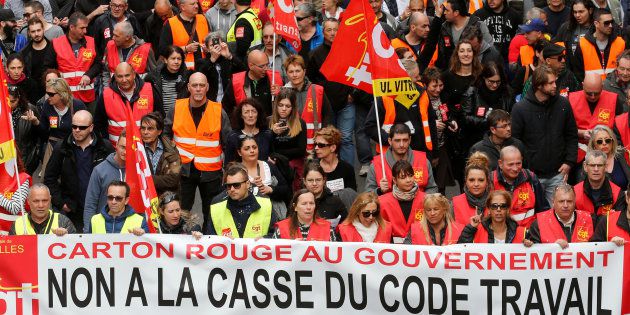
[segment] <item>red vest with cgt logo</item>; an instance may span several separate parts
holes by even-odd
[[[126,119],[125,108],[127,101],[122,99],[120,95],[108,87],[103,92],[103,100],[108,121],[108,128],[109,140],[115,145],[122,131],[126,126]],[[145,115],[153,111],[154,103],[152,87],[150,83],[145,83],[139,92],[139,96],[135,103],[131,104],[133,113],[137,126],[139,126],[141,118]]]
[[[569,101],[573,110],[573,114],[576,121],[577,128],[580,129],[591,130],[597,125],[606,125],[612,129],[615,121],[615,114],[617,98],[617,94],[615,93],[603,90],[601,92],[600,98],[595,109],[591,115],[591,112],[584,91],[580,91],[569,93]],[[585,156],[585,150],[581,149],[579,144],[578,149],[578,163],[582,162]],[[579,138],[580,143],[585,145],[587,141]]]
[[[610,204],[601,206],[595,211],[594,205],[590,198],[584,193],[584,180],[574,186],[575,195],[576,195],[575,205],[576,209],[581,209],[579,210],[585,211],[591,214],[596,212],[596,215],[607,215],[611,211],[614,204],[617,200],[621,190],[620,187],[609,181],[612,192],[613,202]]]
[[[540,234],[541,243],[553,243],[560,239],[566,240],[566,236],[561,226],[556,217],[554,210],[552,209],[537,214],[537,218]],[[575,210],[575,216],[576,216],[571,240],[567,240],[569,242],[588,242],[593,234],[593,223],[590,214],[584,211]]]
[[[515,188],[512,194],[512,207],[510,211],[510,215],[513,220],[517,222],[519,226],[528,228],[535,219],[535,211],[536,197],[530,180],[528,179]],[[506,190],[504,186],[498,181],[498,174],[495,170],[492,175],[493,181],[494,190]],[[525,174],[525,176],[531,177],[531,174]],[[529,172],[526,170],[522,170],[522,172]]]
[[[417,222],[422,219],[424,207],[423,204],[425,195],[423,191],[418,190],[412,204],[411,213],[407,219],[405,219],[398,200],[393,195],[391,192],[385,194],[378,197],[379,199],[382,218],[391,223],[392,231],[392,236],[394,239],[394,243],[402,243],[402,239],[406,237],[413,222]]]
[[[151,43],[145,43],[135,48],[131,53],[127,55],[125,62],[129,63],[136,73],[141,75],[146,73],[147,67],[147,62],[151,48]],[[108,69],[110,73],[114,73],[116,68],[124,60],[120,60],[120,57],[118,53],[118,47],[116,46],[114,41],[109,41],[106,47],[107,57],[106,55]]]
[[[86,47],[80,47],[76,57],[67,36],[61,36],[52,41],[54,50],[56,54],[57,58],[58,69],[61,73],[62,77],[66,80],[74,96],[85,103],[89,103],[95,100],[95,94],[93,82],[85,86],[80,86],[81,79],[90,68],[94,62],[101,62],[101,60],[96,61],[96,50],[94,38],[89,36],[85,36],[86,43]]]
[[[420,151],[410,150],[413,154],[412,167],[414,171],[414,178],[417,184],[419,190],[424,191],[428,183],[428,161],[425,152]],[[380,155],[378,155],[373,158],[372,164],[374,167],[376,179],[376,183],[378,184],[382,178],[383,171],[381,166]],[[385,175],[388,180],[390,187],[393,187],[392,174],[391,170],[391,166],[385,160]]]

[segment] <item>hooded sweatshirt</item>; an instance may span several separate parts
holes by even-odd
[[[104,209],[107,204],[107,186],[114,180],[125,180],[125,165],[120,166],[114,159],[116,152],[110,154],[107,158],[93,169],[88,186],[86,195],[83,220],[84,222],[84,233],[88,233],[90,230],[91,217],[97,213],[98,209]]]
[[[519,25],[522,24],[522,17],[506,3],[500,13],[498,13],[493,10],[486,4],[480,9],[476,11],[473,15],[478,17],[487,27],[494,41],[494,44],[500,52],[504,60],[508,58],[508,50],[510,42],[515,35]]]
[[[105,206],[100,210],[100,214],[104,217],[105,221],[105,227],[106,233],[111,234],[116,234],[121,233],[125,220],[129,217],[135,214],[134,210],[131,206],[127,205],[124,211],[121,215],[116,217],[112,217],[108,212],[108,208],[109,207]],[[142,224],[141,228],[148,233],[148,225],[146,220],[143,216]],[[91,234],[91,227],[90,227],[89,230]]]
[[[223,39],[225,40],[227,33],[232,25],[236,19],[237,14],[236,10],[233,6],[227,10],[220,9],[218,1],[217,3],[204,14],[209,23],[212,30],[220,32]]]

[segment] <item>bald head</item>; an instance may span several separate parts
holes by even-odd
[[[117,85],[120,90],[128,93],[134,90],[135,86],[135,80],[136,74],[134,70],[129,63],[125,62],[121,62],[116,68],[114,73],[114,77]]]
[[[603,87],[601,76],[597,74],[590,73],[585,76],[583,83],[583,88],[587,101],[594,103],[599,101],[600,95],[602,91]]]
[[[189,104],[194,107],[199,107],[205,105],[207,101],[206,94],[208,91],[208,82],[206,77],[203,73],[199,72],[195,72],[189,77],[188,88],[190,95],[189,100]]]
[[[154,13],[158,16],[164,21],[169,18],[173,16],[173,13],[171,5],[169,1],[167,0],[156,0],[154,7]]]
[[[419,12],[413,12],[410,16],[409,20],[410,30],[410,36],[414,36],[417,37],[417,40],[423,40],[427,38],[429,33],[430,27],[430,22],[428,17],[425,13]]]
[[[269,60],[267,56],[263,51],[257,50],[252,50],[248,56],[248,63],[249,73],[253,78],[257,80],[263,78],[266,74],[266,70],[268,70]]]
[[[93,117],[91,113],[89,111],[85,110],[78,110],[72,117],[72,123],[75,125],[83,126],[84,125],[91,125],[93,122]]]
[[[513,156],[518,155],[519,157],[521,156],[521,152],[520,151],[517,147],[513,146],[507,146],[503,148],[502,148],[500,152],[500,159],[504,159],[507,156]]]

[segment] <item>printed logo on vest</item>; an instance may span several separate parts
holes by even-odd
[[[228,237],[232,237],[232,232],[230,228],[225,228],[221,231],[221,235],[224,236]]]
[[[132,67],[136,68],[140,67],[141,63],[142,63],[143,59],[142,55],[138,54],[136,54],[131,58],[130,63]]]
[[[207,9],[211,6],[211,1],[210,1],[205,0],[201,2],[201,4],[202,8]]]
[[[148,109],[148,103],[149,105],[148,99],[144,97],[140,97],[137,101],[136,104],[138,109]]]
[[[415,221],[421,221],[423,217],[423,210],[421,207],[420,209],[416,209],[415,216]]]
[[[262,228],[260,224],[256,224],[254,225],[253,225],[251,229],[252,229],[253,232],[258,233],[262,231]]]
[[[311,99],[309,99],[307,105],[307,112],[313,112],[313,103]]]
[[[527,191],[519,191],[518,196],[519,202],[523,207],[529,199],[529,192]]]
[[[609,213],[612,209],[612,204],[607,204],[609,205],[603,205],[601,208],[601,215],[608,215]]]
[[[414,178],[417,182],[422,180],[423,178],[423,170],[419,169],[415,169],[414,172]]]
[[[587,242],[589,239],[589,235],[588,230],[584,227],[579,225],[577,233],[577,237],[578,241]]]
[[[609,121],[611,114],[609,110],[607,109],[601,109],[598,114],[597,119],[598,117],[598,123],[603,123],[607,124]]]
[[[91,61],[94,56],[93,57],[93,52],[90,50],[84,50],[82,54],[83,59],[86,61]]]

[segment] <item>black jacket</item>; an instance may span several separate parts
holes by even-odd
[[[541,177],[555,176],[563,163],[574,166],[577,159],[577,127],[570,104],[566,98],[556,95],[543,103],[536,99],[534,89],[530,89],[526,96],[514,106],[512,113],[512,136],[519,139],[526,145],[526,158],[529,163],[529,168]]]
[[[465,243],[473,243],[475,235],[478,230],[478,228],[471,225],[467,224],[462,231],[458,240],[458,244]],[[515,221],[508,217],[506,221],[507,227],[505,243],[512,243],[515,237],[518,225]],[[494,243],[494,233],[490,226],[491,223],[489,219],[483,220],[480,223],[486,230],[488,234],[488,243]]]
[[[321,196],[315,200],[317,213],[321,218],[328,219],[335,219],[340,218],[339,222],[343,222],[348,214],[347,210],[340,198],[332,194],[332,192],[326,187],[324,187],[324,190]]]
[[[63,141],[58,142],[53,151],[47,166],[44,178],[44,182],[49,189],[51,193],[53,207],[58,210],[62,209],[65,203],[73,212],[83,212],[84,200],[80,200],[77,188],[78,181],[76,167],[76,161],[74,151],[73,135],[70,135]],[[110,153],[115,152],[109,141],[105,141],[92,132],[93,141],[90,145],[93,151],[92,162],[92,169],[101,162],[105,160]]]
[[[470,154],[478,151],[484,153],[488,157],[489,161],[488,166],[490,170],[495,170],[498,166],[498,161],[500,157],[500,149],[496,147],[494,143],[490,139],[490,133],[489,131],[484,135],[482,140],[476,143],[471,147]],[[501,148],[508,146],[514,146],[518,148],[523,156],[523,166],[526,167],[527,166],[527,162],[525,158],[526,152],[524,144],[518,139],[512,137],[507,139],[501,144]]]
[[[161,98],[163,94],[163,87],[162,82],[163,78],[162,73],[163,71],[167,71],[164,63],[159,63],[157,67],[153,72],[149,73],[145,77],[145,82],[151,83],[154,91]],[[178,77],[178,81],[176,85],[177,95],[177,99],[188,97],[189,93],[187,87],[188,79],[191,73],[186,67],[183,61],[181,66],[177,75]],[[161,109],[166,113],[169,111],[165,108]]]
[[[607,219],[606,217],[602,217],[596,226],[593,235],[590,240],[590,242],[604,242],[608,241],[607,236],[608,230]],[[630,233],[630,225],[626,213],[627,209],[622,209],[623,213],[621,213],[616,223],[618,227],[627,232]]]
[[[40,130],[29,121],[21,118],[20,116],[25,115],[25,112],[21,112],[17,107],[12,113],[14,122],[13,126],[15,135],[15,143],[20,152],[22,160],[26,169],[29,174],[33,174],[36,170],[39,164],[40,151],[41,141]],[[39,109],[36,106],[29,104],[28,109],[33,111],[36,117],[40,117]]]
[[[509,47],[510,42],[515,35],[519,25],[522,24],[522,16],[519,14],[505,2],[504,3],[503,10],[498,13],[495,12],[486,4],[480,9],[474,12],[472,15],[478,17],[481,21],[485,23],[494,41],[494,44],[501,54],[504,60],[507,60]]]
[[[483,87],[474,89],[473,94],[462,99],[462,106],[464,113],[464,123],[463,129],[466,135],[467,140],[471,145],[479,141],[483,138],[484,134],[489,128],[487,125],[487,117],[491,110],[500,109],[510,112],[515,101],[508,91],[503,92],[499,91],[492,92]],[[498,97],[495,99],[491,98]]]
[[[39,60],[38,64],[42,66],[37,68],[38,69],[33,68],[33,62],[32,57],[34,49],[33,48],[33,42],[29,41],[28,45],[23,48],[20,53],[24,59],[24,72],[26,76],[35,80],[40,87],[39,89],[43,91],[42,78],[43,73],[48,69],[54,68],[58,68],[57,62],[54,53],[54,49],[51,41],[44,37],[44,40],[48,43],[44,49],[44,56],[43,60]]]
[[[207,78],[209,84],[209,88],[207,94],[208,99],[215,101],[217,100],[218,92],[218,80],[221,80],[224,97],[226,92],[232,85],[232,62],[221,56],[214,62],[211,61],[208,54],[207,57],[203,59],[197,59],[195,62],[195,70],[204,74]],[[216,67],[218,64],[220,67],[220,73]]]
[[[107,11],[93,21],[88,30],[90,36],[94,37],[98,55],[103,55],[107,43],[113,36],[114,27],[116,23],[111,16],[110,11]],[[134,35],[140,38],[144,38],[143,33],[134,14],[129,12],[125,13],[127,20],[133,27]]]

